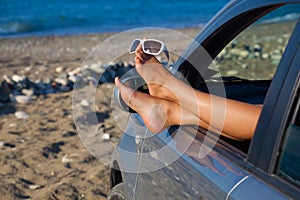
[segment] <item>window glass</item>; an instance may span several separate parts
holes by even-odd
[[[300,115],[299,103],[300,105],[299,99],[299,95],[296,99],[296,102],[294,106],[294,109],[290,109],[293,111],[296,111],[291,113],[291,121],[288,126],[285,133],[285,136],[280,154],[278,166],[276,172],[277,175],[295,185],[300,186],[300,153],[299,149],[300,139],[300,123],[299,119]]]
[[[214,63],[218,68],[222,76],[232,76],[252,80],[271,80],[278,65],[297,20],[300,15],[300,5],[296,4],[294,5],[287,5],[279,8],[271,12],[249,27],[227,45],[216,58]]]

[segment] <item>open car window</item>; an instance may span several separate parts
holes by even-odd
[[[288,4],[290,5],[285,5],[277,9],[266,15],[243,31],[222,50],[214,60],[214,63],[223,77],[232,76],[249,80],[271,80],[278,66],[289,39],[292,32],[300,15],[300,5],[294,4]]]
[[[222,80],[222,84],[219,84],[219,87],[225,87],[226,98],[232,99],[252,104],[260,105],[264,105],[264,100],[274,75],[285,51],[287,44],[300,16],[300,4],[293,4],[289,5],[286,5],[274,10],[260,19],[256,22],[248,27],[237,36],[215,57],[212,67],[218,70],[219,74],[210,78],[217,81],[213,81],[207,80],[204,85],[207,84],[216,85]],[[235,141],[221,136],[222,141],[235,147],[246,153],[247,153],[251,141]],[[200,90],[205,91],[205,89],[200,88]]]

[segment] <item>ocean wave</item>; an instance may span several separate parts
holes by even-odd
[[[282,16],[280,16],[268,19],[262,21],[262,23],[275,23],[280,22],[291,21],[296,20],[300,17],[300,13],[292,13]]]
[[[22,33],[31,32],[35,30],[35,29],[32,25],[19,22],[8,22],[10,23],[0,24],[0,35],[6,35]]]

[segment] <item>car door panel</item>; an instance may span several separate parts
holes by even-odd
[[[187,137],[180,137],[180,141],[177,140],[175,146],[169,145],[170,139],[173,140],[165,131],[158,136],[145,139],[143,146],[146,148],[141,156],[141,164],[142,171],[150,171],[145,173],[140,173],[138,177],[136,190],[135,199],[162,199],[225,199],[230,190],[242,179],[248,175],[245,171],[239,168],[213,150],[210,153],[203,157],[197,155],[199,150],[202,146],[200,140],[194,138],[189,148],[185,149],[183,153],[179,143],[189,142]],[[176,152],[179,154],[178,158],[171,163],[151,171],[149,166],[154,163],[166,161],[165,157],[169,155],[172,152]],[[168,152],[165,150],[164,155],[155,153],[156,151],[165,147],[166,145],[172,150]],[[143,155],[148,153],[152,152],[151,158]],[[185,134],[185,130],[176,133],[181,135]],[[183,129],[193,129],[190,127],[186,127]]]

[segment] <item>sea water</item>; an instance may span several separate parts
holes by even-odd
[[[20,0],[0,0],[0,37],[16,37],[38,35],[70,35],[88,33],[117,32],[137,28],[147,27],[180,28],[185,28],[201,26],[205,24],[224,6],[230,1],[228,0],[156,0],[138,0],[134,1],[114,0]],[[281,16],[274,16],[274,19],[284,17],[284,12]],[[299,8],[295,12],[300,13]]]
[[[163,0],[159,1],[155,0],[124,1],[125,0],[75,0],[0,0],[0,37],[40,35],[93,33],[104,32],[117,32],[135,28],[146,27],[184,28],[189,27],[193,27],[205,24],[214,14],[228,2],[228,0],[187,0],[183,1],[179,0]]]

